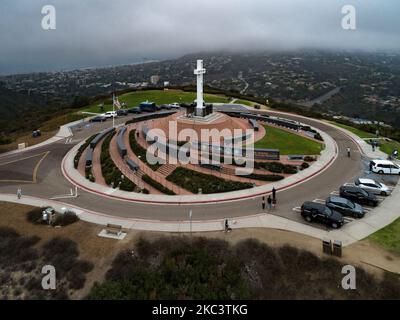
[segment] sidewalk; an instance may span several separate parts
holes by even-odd
[[[373,211],[371,215],[361,220],[354,221],[344,226],[338,230],[326,230],[302,223],[297,222],[266,213],[262,213],[255,215],[239,217],[229,220],[229,224],[232,229],[249,228],[270,228],[287,231],[295,232],[321,240],[325,238],[341,241],[344,247],[361,240],[396,220],[400,215],[400,205],[397,200],[400,195],[400,188],[396,188],[390,198],[383,202],[383,204]],[[64,207],[72,210],[84,221],[101,225],[105,225],[109,223],[119,225],[126,229],[147,231],[170,232],[182,232],[186,233],[193,232],[224,231],[224,219],[201,221],[167,221],[150,220],[116,217],[84,209],[62,202],[28,196],[23,196],[19,201],[16,195],[6,194],[0,194],[0,201],[10,202],[40,207],[47,206],[53,206],[57,211]]]

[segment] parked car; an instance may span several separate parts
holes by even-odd
[[[163,104],[159,106],[161,108],[159,109],[163,109],[170,110],[172,108],[171,105],[167,104]]]
[[[129,113],[140,114],[141,112],[141,110],[139,108],[135,107],[131,108],[126,111]]]
[[[356,185],[365,190],[372,193],[377,195],[388,196],[391,192],[391,191],[385,184],[376,182],[375,180],[364,178],[360,178],[355,181]]]
[[[340,187],[340,196],[348,199],[359,204],[363,204],[373,206],[377,206],[379,202],[377,198],[374,194],[367,191],[357,186],[345,185]]]
[[[32,132],[32,137],[34,138],[42,136],[41,135],[41,131],[40,130],[36,130]]]
[[[331,196],[326,199],[326,206],[327,206],[331,209],[336,211],[346,216],[350,216],[356,218],[362,218],[365,214],[363,209],[362,206],[347,199],[342,197],[335,196]]]
[[[374,160],[370,162],[370,167],[372,172],[382,174],[400,174],[400,167],[392,162],[388,160]]]
[[[305,202],[301,207],[301,214],[304,219],[308,222],[319,222],[324,224],[335,229],[340,228],[344,224],[344,220],[343,215],[336,211],[329,208],[326,205],[314,202]]]
[[[128,111],[124,109],[121,109],[116,111],[117,116],[126,116],[128,115]]]
[[[180,108],[180,104],[178,103],[172,103],[168,105],[171,107],[169,108]]]
[[[110,118],[117,117],[117,112],[115,111],[109,111],[101,115],[102,116],[106,117],[107,119]]]
[[[155,112],[159,110],[159,109],[155,103],[153,102],[149,102],[148,101],[140,103],[139,108],[142,112]]]
[[[89,120],[91,122],[103,122],[107,120],[108,119],[104,116],[97,116]]]

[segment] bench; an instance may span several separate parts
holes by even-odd
[[[130,159],[129,158],[126,162],[129,167],[132,171],[138,171],[139,169],[139,165],[134,161]]]
[[[106,227],[106,232],[107,234],[111,234],[116,236],[120,236],[122,232],[122,226],[113,224],[107,224]]]
[[[306,156],[302,155],[288,155],[288,160],[294,161],[299,160],[304,160],[304,157]]]
[[[248,119],[248,121],[255,131],[259,131],[259,127],[256,120],[254,119]]]

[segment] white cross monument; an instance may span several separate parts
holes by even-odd
[[[196,115],[199,116],[203,116],[204,107],[203,90],[203,76],[206,72],[206,71],[203,67],[203,60],[197,60],[197,69],[194,70],[194,74],[198,75],[197,76],[197,98],[196,103],[197,101],[196,110]]]

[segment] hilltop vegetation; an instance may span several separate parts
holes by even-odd
[[[357,290],[343,290],[341,286],[343,275],[341,271],[345,262],[330,258],[321,259],[308,251],[297,249],[288,245],[278,248],[273,248],[256,240],[244,240],[233,246],[222,240],[200,238],[172,237],[163,237],[152,242],[141,239],[134,248],[122,251],[115,259],[106,275],[105,283],[95,285],[89,295],[88,299],[259,299],[400,299],[400,278],[388,273],[382,279],[378,279],[357,267]]]

